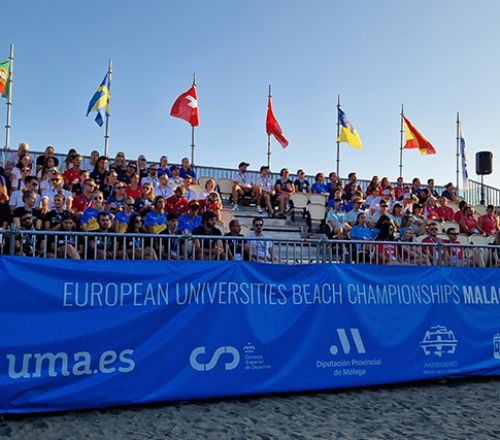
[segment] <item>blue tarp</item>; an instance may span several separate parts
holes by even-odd
[[[468,375],[500,375],[500,280],[498,269],[418,267],[395,267],[360,265],[271,265],[243,262],[205,262],[69,261],[3,256],[0,260],[0,412],[11,413],[49,411],[253,394],[336,388]]]

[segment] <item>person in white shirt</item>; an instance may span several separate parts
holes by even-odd
[[[158,179],[158,185],[157,187],[153,187],[155,197],[156,196],[161,196],[165,198],[166,199],[173,195],[174,194],[174,190],[169,184],[169,179],[167,174],[162,174]],[[146,177],[142,180],[147,179]]]
[[[48,199],[48,209],[51,210],[55,209],[54,196],[59,193],[65,195],[65,209],[71,211],[72,199],[72,194],[70,191],[63,189],[63,178],[61,174],[57,174],[59,175],[54,175],[51,179],[52,186],[42,193],[42,199]]]
[[[36,194],[35,208],[40,208],[40,204],[41,198],[39,194],[37,193],[39,185],[37,179],[33,176],[28,176],[25,180],[25,186],[23,189],[15,191],[11,194],[9,201],[9,205],[11,213],[17,208],[24,206],[23,197],[23,191],[24,189],[32,191]]]
[[[253,221],[253,226],[254,230],[247,237],[254,239],[249,241],[248,245],[249,247],[249,251],[250,261],[259,262],[271,263],[273,260],[273,247],[271,239],[268,235],[264,234],[263,230],[264,224],[264,219],[256,217]]]
[[[272,198],[275,194],[274,185],[272,179],[269,175],[270,171],[268,166],[262,166],[260,169],[260,176],[257,178],[255,186],[260,188],[260,191],[256,192],[256,198],[257,212],[262,213],[263,211],[261,206],[261,202],[263,198],[269,216],[272,216],[274,210],[271,202]]]
[[[154,191],[156,194],[157,189],[159,186],[158,169],[158,165],[154,164],[149,167],[149,172],[148,176],[142,178],[141,181],[141,186],[142,186],[146,183],[151,183]]]
[[[257,193],[261,193],[261,189],[255,186],[251,180],[251,177],[247,173],[247,168],[250,163],[242,162],[238,165],[239,171],[233,179],[232,195],[233,209],[235,211],[239,210],[238,202],[238,198],[242,197],[246,194],[256,198]]]

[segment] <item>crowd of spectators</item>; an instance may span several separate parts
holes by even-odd
[[[144,154],[133,160],[126,160],[124,152],[118,152],[112,160],[93,150],[88,160],[72,148],[61,162],[55,155],[55,148],[49,145],[34,163],[27,144],[23,143],[6,158],[5,167],[0,167],[0,227],[6,229],[12,224],[23,230],[67,231],[164,234],[168,235],[189,234],[195,236],[220,235],[222,201],[215,179],[206,180],[203,191],[193,190],[199,179],[187,158],[182,159],[180,166],[170,164],[167,155],[148,165]],[[241,162],[234,177],[231,192],[232,209],[236,213],[245,198],[255,205],[257,223],[252,234],[256,235],[264,216],[285,218],[293,202],[293,193],[323,194],[325,202],[324,230],[331,239],[345,239],[390,241],[398,237],[400,241],[410,242],[425,234],[424,241],[456,243],[455,233],[493,235],[499,232],[498,219],[491,204],[483,215],[477,215],[471,206],[459,198],[452,182],[439,195],[432,178],[424,186],[418,178],[406,185],[401,177],[393,184],[386,178],[373,177],[364,190],[353,171],[345,182],[334,173],[316,173],[313,183],[300,168],[293,179],[284,167],[276,180],[272,179],[269,167],[262,166],[258,177],[254,180],[247,171],[249,163]],[[195,253],[206,258],[224,257],[241,258],[244,254],[254,259],[261,251],[265,258],[272,258],[270,249],[240,249],[243,244],[236,246],[230,251],[220,244],[203,246],[201,240],[195,240]],[[417,263],[433,263],[432,251],[417,254],[395,255],[389,246],[379,248],[380,258],[386,262],[407,260]],[[447,239],[433,238],[434,226],[444,222],[455,222],[447,231]],[[97,238],[88,244],[95,254],[103,257],[111,250]],[[142,258],[158,258],[158,252],[168,252],[141,245]],[[129,255],[137,252],[138,244],[129,243],[121,251]],[[54,239],[48,244],[53,255],[58,254],[58,241]],[[16,246],[17,254],[26,254],[20,241]],[[365,250],[360,246],[356,259],[365,258]],[[238,223],[226,226],[234,236]],[[81,255],[79,249],[71,249],[70,257]]]

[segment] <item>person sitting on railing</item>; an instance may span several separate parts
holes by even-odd
[[[197,176],[195,170],[191,167],[189,159],[186,157],[184,157],[181,162],[181,167],[179,170],[179,177],[183,179],[187,176],[190,176],[193,180],[195,183],[197,180]]]
[[[477,221],[473,216],[473,208],[467,205],[464,209],[463,214],[458,223],[460,228],[460,232],[467,235],[480,234],[484,234],[485,232],[479,225]]]
[[[396,245],[389,242],[395,242],[394,231],[394,226],[389,222],[384,222],[381,226],[378,236],[375,240],[390,243],[385,243],[377,244],[375,248],[375,262],[379,264],[396,265],[401,264]]]
[[[269,174],[269,166],[261,166],[260,171],[260,175],[256,181],[256,186],[261,190],[255,192],[256,204],[258,213],[263,213],[261,205],[262,199],[270,217],[274,214],[274,209],[272,203],[273,199],[275,196],[275,191],[273,183],[271,178]]]
[[[45,215],[43,219],[43,229],[47,231],[57,231],[61,230],[62,226],[63,219],[72,216],[70,212],[65,209],[65,196],[62,194],[56,194],[54,198],[54,208]]]
[[[156,196],[154,200],[154,208],[152,211],[148,212],[144,219],[144,223],[146,231],[151,234],[158,234],[162,232],[166,227],[166,220],[165,201],[164,197],[160,196]]]
[[[398,249],[400,258],[403,264],[420,265],[430,266],[430,261],[427,253],[424,252],[422,246],[414,245],[400,245]],[[409,228],[406,228],[400,240],[403,243],[414,243],[415,241],[414,237],[415,237],[413,230]]]
[[[177,186],[174,191],[174,193],[171,197],[167,198],[165,204],[165,208],[167,212],[175,214],[179,216],[188,211],[189,201],[185,198],[184,193],[184,188],[181,186]]]
[[[436,209],[435,212],[437,215],[437,220],[442,222],[445,221],[454,221],[454,212],[452,208],[448,206],[448,199],[445,197],[441,196],[439,199],[439,205]]]
[[[494,213],[494,206],[490,204],[487,206],[485,214],[479,217],[478,222],[479,225],[486,235],[493,235],[499,231],[498,220]]]
[[[237,261],[244,260],[248,259],[249,251],[249,244],[241,240],[231,240],[229,239],[225,241],[226,251],[228,259]],[[241,225],[239,220],[234,219],[229,222],[229,232],[225,234],[225,237],[245,237],[241,232]]]
[[[196,238],[200,236],[222,236],[221,231],[215,227],[216,219],[216,215],[212,212],[204,212],[202,219],[202,225],[194,229],[192,233],[195,238],[194,242],[195,258],[202,260],[221,260],[225,259],[224,249],[221,240],[212,238],[204,239]]]
[[[156,251],[151,245],[152,239],[141,237],[140,234],[146,233],[143,220],[139,214],[134,211],[130,216],[126,229],[127,234],[131,234],[132,235],[127,235],[126,242],[127,255],[129,259],[136,260],[156,260],[158,259]]]
[[[111,216],[111,213],[105,209],[103,193],[99,191],[94,191],[92,197],[93,205],[88,207],[83,213],[80,220],[80,227],[81,231],[87,232],[96,231],[99,229],[99,225],[97,219],[99,213],[104,212],[110,216]]]
[[[53,236],[48,248],[47,257],[53,257],[74,259],[79,261],[80,257],[77,247],[77,236],[73,234],[76,225],[72,216],[65,214],[62,218],[61,226],[60,230],[69,234],[64,235],[59,235]],[[83,248],[83,240],[80,240],[79,247]],[[42,240],[41,250],[45,248]]]
[[[30,223],[34,229],[39,230],[42,228],[43,214],[39,208],[34,208],[37,200],[35,192],[30,190],[24,190],[22,197],[23,202],[23,206],[17,208],[13,211],[12,215],[13,219],[13,223],[19,228],[21,228],[21,220],[25,214],[31,214]]]
[[[354,240],[363,241],[361,240],[368,241],[374,239],[373,231],[368,227],[367,222],[367,215],[363,212],[359,212],[355,224],[349,232],[350,239]],[[365,264],[370,262],[370,246],[362,244],[356,244],[354,250],[351,254],[353,259],[356,263],[361,263]]]
[[[95,235],[88,240],[88,252],[87,254],[88,258],[101,259],[123,259],[127,256],[123,248],[123,240],[104,235]],[[97,214],[97,221],[99,228],[96,232],[104,234],[109,233],[112,225],[112,219],[110,214],[104,211]]]
[[[286,218],[285,211],[289,202],[291,195],[295,192],[295,188],[293,182],[289,178],[289,171],[286,167],[280,170],[280,178],[276,181],[275,186],[276,193],[279,204],[279,218]]]
[[[253,231],[249,232],[248,238],[253,239],[248,241],[250,261],[269,263],[273,262],[273,246],[272,239],[268,235],[264,233],[264,220],[257,217],[253,219]]]
[[[311,185],[309,181],[305,178],[305,174],[304,170],[300,169],[297,172],[297,178],[294,182],[296,192],[301,192],[307,194],[311,193]]]
[[[113,223],[113,231],[119,233],[125,233],[129,224],[129,221],[132,215],[137,213],[134,211],[135,203],[134,199],[130,197],[126,197],[124,203],[123,209],[116,212]]]
[[[88,161],[84,166],[83,168],[89,172],[90,173],[94,171],[95,167],[100,156],[99,152],[96,150],[92,150],[90,154],[90,157]]]

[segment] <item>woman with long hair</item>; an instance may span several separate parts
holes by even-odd
[[[141,195],[135,201],[135,210],[145,216],[148,212],[154,208],[154,201],[155,197],[152,182],[145,182],[141,188]]]
[[[142,217],[138,213],[133,213],[130,217],[127,229],[127,234],[134,234],[130,236],[127,236],[126,243],[128,258],[134,260],[157,260],[158,258],[156,252],[151,245],[153,240],[153,239],[145,237],[141,237],[138,235],[146,233]]]
[[[422,265],[430,265],[430,261],[428,255],[423,252],[423,247],[418,245],[401,245],[399,248],[399,256],[403,264]],[[414,231],[410,228],[406,228],[401,237],[401,243],[415,243],[415,236]]]
[[[376,262],[380,264],[393,265],[397,265],[402,263],[398,255],[397,248],[395,244],[389,244],[386,242],[395,242],[394,231],[394,227],[389,221],[381,224],[379,233],[375,241],[385,242],[376,246]]]

